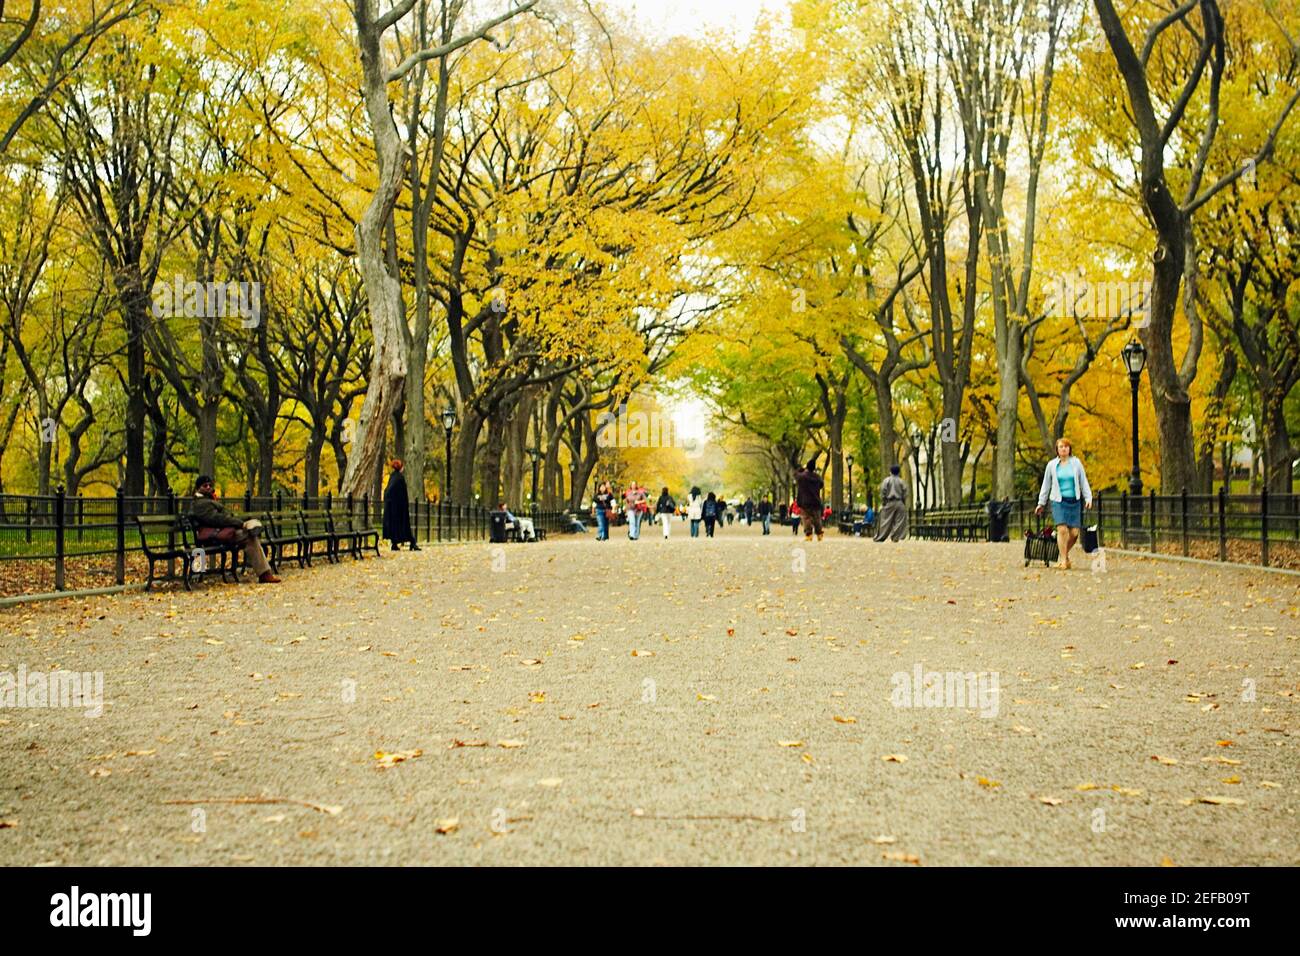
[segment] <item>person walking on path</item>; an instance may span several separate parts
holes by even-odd
[[[607,480],[600,484],[599,489],[593,500],[593,505],[598,531],[596,540],[601,541],[608,540],[611,514],[615,500],[611,485]]]
[[[647,497],[644,489],[639,486],[634,480],[625,491],[624,496],[628,526],[628,540],[639,540],[640,524],[646,504]]]
[[[269,584],[280,583],[281,579],[272,572],[258,536],[261,524],[254,519],[245,521],[232,514],[218,502],[213,477],[201,475],[196,479],[195,498],[190,510],[190,517],[196,527],[196,538],[200,545],[243,545],[246,563],[258,576],[259,583]]]
[[[1080,536],[1083,508],[1091,509],[1093,497],[1082,462],[1072,454],[1072,443],[1064,436],[1056,441],[1057,458],[1047,464],[1035,513],[1041,517],[1050,497],[1053,520],[1056,527],[1059,557],[1056,567],[1060,569],[1070,569],[1069,552]]]
[[[706,536],[710,538],[714,537],[714,528],[719,516],[719,508],[720,502],[716,497],[714,492],[710,491],[702,505],[702,518],[705,524]]]
[[[882,502],[878,517],[878,528],[875,539],[878,543],[888,539],[896,542],[906,537],[908,532],[908,514],[906,502],[906,487],[900,476],[900,467],[896,464],[890,466],[890,474],[882,482],[880,489]]]
[[[656,515],[662,526],[663,539],[668,539],[670,535],[671,522],[675,514],[677,506],[667,487],[663,487],[655,508]]]
[[[762,523],[763,530],[762,535],[770,535],[771,531],[772,504],[768,498],[764,497],[757,507],[757,513]]]
[[[824,482],[821,476],[816,473],[816,456],[795,473],[796,489],[796,503],[802,516],[803,529],[806,541],[811,541],[815,531],[818,541],[823,539],[823,506],[821,495]]]
[[[702,519],[704,500],[698,485],[691,489],[687,505],[687,515],[690,525],[690,537],[699,538],[699,527]]]
[[[747,526],[752,526],[755,512],[755,506],[752,497],[748,497],[745,502],[743,507],[744,517],[744,521]]]
[[[385,490],[383,502],[382,533],[383,538],[390,541],[392,550],[397,551],[402,543],[409,543],[411,551],[420,551],[411,527],[409,498],[403,470],[403,462],[399,459],[394,459],[389,463],[392,470],[388,484]]]

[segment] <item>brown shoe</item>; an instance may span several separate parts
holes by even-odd
[[[259,576],[258,581],[263,584],[276,584],[281,583],[281,579],[272,572],[268,570]]]

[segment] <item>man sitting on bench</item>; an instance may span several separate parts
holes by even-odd
[[[257,533],[261,526],[259,522],[241,520],[230,513],[216,499],[216,493],[212,477],[201,474],[196,481],[195,496],[190,512],[191,518],[196,528],[197,541],[201,546],[224,545],[243,545],[247,564],[258,576],[259,583],[280,583],[280,579],[271,570]]]

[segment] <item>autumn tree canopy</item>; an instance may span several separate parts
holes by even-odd
[[[0,491],[157,494],[214,471],[231,491],[375,494],[385,458],[403,457],[416,495],[528,503],[535,460],[539,504],[577,506],[599,476],[686,485],[703,474],[723,491],[785,494],[791,459],[822,454],[834,503],[848,502],[847,456],[855,457],[855,498],[897,462],[926,503],[1024,493],[1059,436],[1069,433],[1099,488],[1122,487],[1129,467],[1129,385],[1118,351],[1136,336],[1151,357],[1140,400],[1144,478],[1167,494],[1223,483],[1248,449],[1252,482],[1289,492],[1300,427],[1300,287],[1296,245],[1300,208],[1300,8],[1280,0],[796,0],[733,32],[680,36],[650,31],[616,0],[116,0],[7,5],[0,23],[0,204]],[[685,401],[708,408],[714,457],[686,454],[680,444],[628,450],[599,440],[603,422]],[[442,416],[457,419],[446,462]]]

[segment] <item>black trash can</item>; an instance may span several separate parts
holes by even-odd
[[[985,507],[989,517],[988,536],[988,542],[1009,542],[1008,526],[1012,505],[1009,500],[997,501],[990,500]]]
[[[490,513],[490,523],[489,534],[491,543],[505,543],[507,539],[506,536],[506,517],[505,513],[498,510]]]

